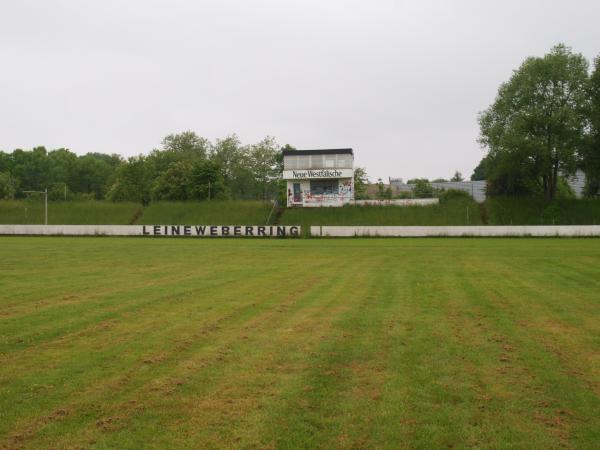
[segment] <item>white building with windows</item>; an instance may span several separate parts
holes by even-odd
[[[353,151],[349,148],[344,149],[302,150],[283,150],[284,169],[282,178],[287,181],[287,207],[295,207],[341,206],[354,201],[353,164]]]

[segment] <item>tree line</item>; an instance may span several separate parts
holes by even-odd
[[[28,191],[41,191],[48,188],[50,199],[62,199],[65,195],[70,199],[106,199],[116,201],[133,201],[145,204],[155,200],[256,199],[274,199],[285,189],[281,184],[282,163],[281,149],[273,137],[268,137],[255,144],[243,145],[237,136],[233,135],[211,142],[191,131],[165,136],[160,148],[154,150],[147,155],[134,156],[126,159],[116,154],[89,153],[79,156],[67,149],[62,148],[49,151],[44,147],[38,147],[31,150],[16,149],[10,153],[0,151],[0,199],[24,198]],[[288,145],[283,148],[294,148]]]
[[[471,180],[487,180],[488,195],[542,195],[547,200],[553,200],[566,185],[564,179],[582,169],[586,176],[585,194],[596,197],[600,190],[600,56],[595,59],[592,71],[586,58],[560,43],[544,56],[527,58],[506,82],[501,85],[493,104],[479,115],[480,134],[479,141],[487,153],[473,172]],[[125,158],[115,154],[90,153],[80,156],[64,148],[48,151],[44,146],[28,150],[17,149],[9,153],[0,151],[0,199],[23,198],[30,191],[41,191],[48,187],[50,199],[72,198],[89,198],[146,203],[156,200],[257,199],[285,198],[285,186],[281,179],[283,167],[281,149],[294,149],[288,145],[280,149],[274,138],[268,137],[255,144],[243,145],[235,134],[212,142],[191,131],[166,136],[159,147],[148,154]],[[356,198],[366,198],[368,179],[364,169],[355,167],[355,184]],[[463,176],[457,171],[451,181],[461,181]],[[425,180],[409,180],[415,183]]]
[[[593,69],[590,74],[590,63],[580,54],[575,53],[568,47],[560,43],[544,56],[527,58],[513,74],[509,80],[501,85],[494,103],[479,115],[480,135],[479,141],[487,153],[473,173],[471,180],[487,180],[488,195],[542,195],[547,200],[553,200],[561,190],[565,177],[574,175],[578,169],[586,174],[585,192],[589,197],[598,195],[600,184],[600,56],[595,59]]]

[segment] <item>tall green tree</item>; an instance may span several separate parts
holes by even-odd
[[[278,188],[278,181],[282,175],[278,165],[279,148],[276,140],[272,137],[267,137],[258,143],[250,146],[249,153],[249,168],[253,176],[253,183],[255,186],[255,197],[259,199],[270,199],[276,197]]]
[[[488,154],[483,158],[474,170],[471,176],[471,181],[478,181],[487,180],[489,176],[490,169],[493,164],[492,155]]]
[[[62,148],[54,150],[48,152],[47,155],[49,162],[50,182],[53,186],[48,186],[51,191],[55,188],[62,188],[64,192],[64,185],[67,185],[68,190],[72,191],[76,191],[76,186],[79,182],[77,173],[78,159],[77,155],[67,149]]]
[[[149,160],[158,174],[166,170],[173,163],[184,161],[192,164],[196,161],[206,159],[211,149],[211,143],[206,139],[199,136],[194,132],[190,131],[186,131],[178,134],[171,134],[165,137],[162,142],[162,148],[153,150],[149,156]]]
[[[354,189],[355,199],[359,200],[367,198],[367,190],[369,182],[367,173],[365,168],[358,167],[354,169]]]
[[[97,199],[103,199],[106,193],[108,182],[114,170],[110,163],[103,159],[97,157],[92,154],[87,154],[78,158],[74,171],[73,175],[70,180],[69,187],[75,192],[91,194]]]
[[[234,134],[221,139],[217,139],[211,150],[210,160],[217,164],[220,169],[225,189],[224,195],[234,198],[242,199],[257,198],[263,190],[257,184],[252,168],[253,163],[251,154],[252,146],[242,146],[238,136]]]
[[[3,151],[0,151],[0,172],[10,172],[12,169],[13,164],[12,163],[12,155],[11,153],[7,153]]]
[[[450,180],[452,182],[460,182],[464,180],[464,179],[461,172],[457,171],[456,170],[454,174]]]
[[[205,161],[197,161],[192,168],[191,179],[191,195],[193,199],[198,200],[223,199],[228,197],[228,192],[225,185],[221,168],[215,161],[207,160]]]
[[[13,199],[15,194],[15,186],[14,181],[11,176],[9,172],[0,172],[0,199]]]
[[[524,196],[543,193],[539,181],[538,174],[534,172],[534,166],[527,164],[515,164],[514,155],[507,153],[499,153],[494,155],[490,154],[485,158],[489,158],[489,163],[485,168],[487,176],[486,193],[491,196],[498,196],[502,195],[515,196]]]
[[[236,174],[236,171],[246,158],[246,151],[242,147],[241,143],[237,135],[233,134],[222,139],[217,139],[213,147],[211,158],[220,168],[225,183],[230,186],[232,184]]]
[[[51,182],[51,177],[50,166],[46,148],[42,146],[40,146],[28,151],[17,149],[12,152],[12,166],[11,175],[19,180],[19,186],[21,191],[26,190],[42,190],[49,186]]]
[[[589,196],[597,196],[600,192],[600,55],[595,60],[595,66],[590,78],[589,90],[591,103],[589,116],[590,122],[590,131],[588,144],[582,158],[582,166],[586,174],[586,194]]]
[[[108,191],[107,198],[114,201],[132,201],[139,202],[145,205],[150,202],[154,175],[153,169],[147,157],[140,155],[141,156],[131,157],[117,168],[113,182]]]
[[[206,139],[197,135],[194,131],[187,131],[176,134],[171,134],[165,137],[162,142],[163,151],[184,155],[188,159],[206,159],[210,146],[210,142]]]
[[[171,164],[166,170],[159,174],[154,182],[152,190],[152,198],[155,200],[170,200],[181,201],[190,199],[192,196],[192,163],[185,161],[180,161]]]
[[[515,172],[526,173],[538,184],[547,200],[555,198],[560,174],[572,174],[576,170],[579,152],[583,149],[587,113],[589,102],[587,87],[588,79],[588,61],[580,54],[576,54],[563,44],[559,44],[543,57],[529,57],[514,73],[508,82],[502,84],[494,103],[479,116],[480,142],[492,156],[502,155],[504,162],[510,164]]]

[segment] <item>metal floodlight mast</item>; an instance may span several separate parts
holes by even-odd
[[[48,225],[48,190],[46,187],[44,191],[22,191],[25,193],[31,193],[44,194],[45,198],[45,225]]]

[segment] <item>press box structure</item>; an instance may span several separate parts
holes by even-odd
[[[327,206],[338,207],[354,201],[354,188],[353,151],[350,147],[341,149],[301,150],[283,150],[284,167],[283,178],[287,183],[287,207],[314,207]]]

